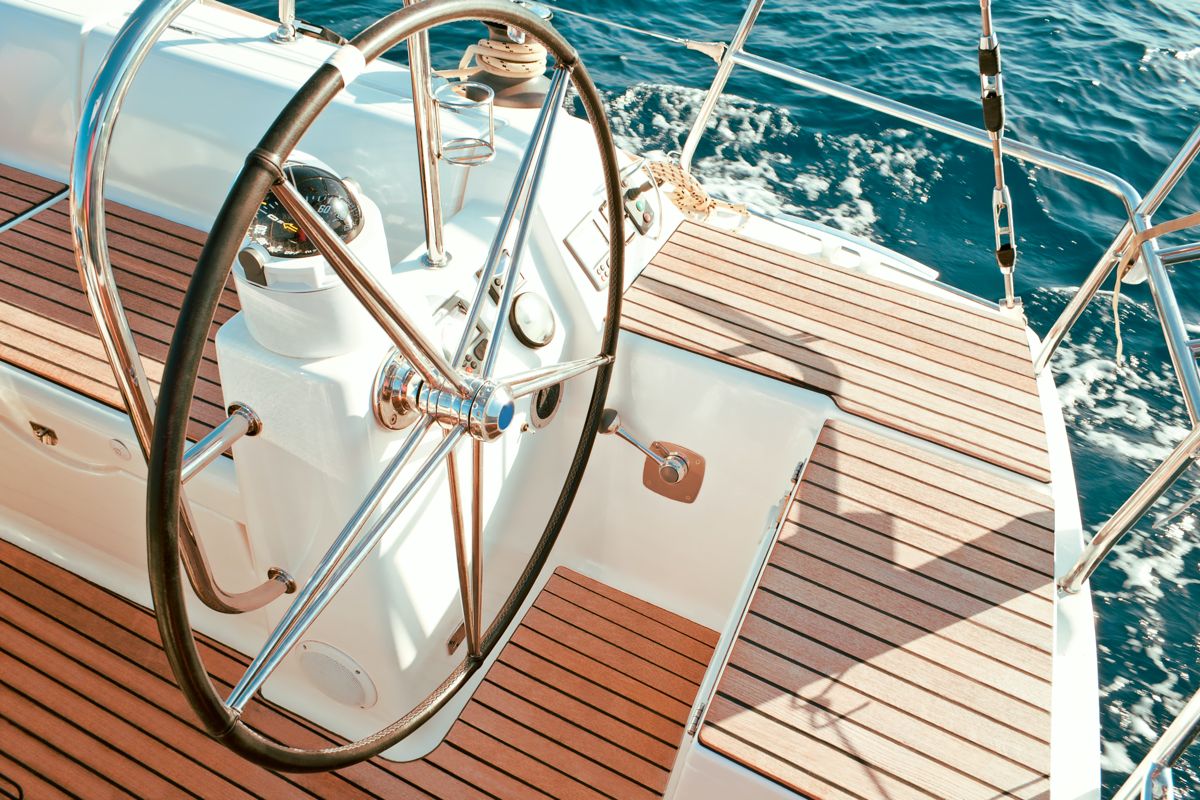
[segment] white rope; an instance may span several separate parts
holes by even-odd
[[[521,44],[490,39],[482,39],[466,49],[457,69],[440,71],[436,74],[446,78],[466,78],[478,69],[499,77],[512,78],[528,78],[542,75],[548,68],[548,52],[542,44],[531,39]],[[473,59],[476,66],[470,66]]]
[[[1116,282],[1114,287],[1112,304],[1116,342],[1116,361],[1119,366],[1122,362],[1123,346],[1119,315],[1119,302],[1122,284],[1126,276],[1141,255],[1141,248],[1144,243],[1169,233],[1180,231],[1200,224],[1200,212],[1194,212],[1181,217],[1157,224],[1135,235],[1126,246],[1116,269]]]

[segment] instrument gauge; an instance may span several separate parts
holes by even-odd
[[[286,177],[300,192],[308,203],[346,243],[352,241],[362,229],[363,215],[358,201],[342,179],[325,169],[307,164],[290,162],[283,167]],[[249,238],[263,247],[271,256],[279,258],[300,258],[317,254],[317,248],[273,193],[268,193],[262,201],[248,232]]]

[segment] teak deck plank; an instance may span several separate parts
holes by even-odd
[[[699,680],[688,677],[671,683],[690,686],[691,695],[678,699],[660,691],[671,657],[694,663],[709,656],[718,636],[712,631],[560,566],[530,609],[550,635],[522,624],[444,741],[426,758],[405,764],[379,759],[331,774],[277,774],[236,758],[200,730],[170,674],[150,612],[0,539],[0,781],[16,782],[29,796],[135,797],[243,797],[552,798],[653,798],[662,796]],[[338,741],[337,737],[272,704],[256,703],[247,710],[246,720],[266,735],[309,748]],[[201,638],[201,653],[219,691],[227,692],[249,660],[214,641]],[[626,659],[619,670],[590,656],[607,633],[617,634]],[[586,631],[596,608],[624,607],[618,630]],[[643,704],[652,692],[660,698],[652,707]]]
[[[1045,800],[1049,795],[1050,694],[1053,606],[1045,594],[1053,580],[1053,507],[1046,493],[845,422],[827,422],[802,476],[801,485],[751,601],[700,733],[701,743],[798,792],[814,798],[989,800],[1000,796]],[[988,571],[972,572],[950,558],[967,551],[998,559],[980,546],[981,541],[1011,529],[1019,521],[1023,539],[1005,538],[1006,563],[1021,568],[1016,584],[993,579]],[[912,548],[912,502],[936,502],[955,513],[920,521],[938,541],[931,552]],[[861,484],[865,474],[891,490],[876,492],[869,506],[842,493]],[[958,477],[945,487],[954,501],[925,491],[934,476],[952,472]],[[815,479],[826,484],[813,506]],[[865,543],[849,535],[853,530],[871,538]],[[1021,511],[1022,520],[996,506]],[[949,561],[952,570],[931,568]]]
[[[24,171],[15,167],[0,163],[0,226],[8,222],[40,205],[66,189],[65,184]]]
[[[827,394],[845,411],[1044,482],[1050,478],[1045,428],[1024,325],[1018,318],[849,270],[825,265],[750,239],[693,222],[683,222],[626,293],[622,322],[626,330],[758,373]]]
[[[124,410],[77,272],[64,199],[0,235],[0,360],[115,408]],[[148,378],[157,392],[168,347],[191,271],[206,238],[204,233],[119,204],[108,203],[106,216],[113,269]],[[241,308],[231,281],[224,291],[201,363],[189,428],[189,439],[198,440],[226,417],[216,360],[214,338],[218,327]],[[62,190],[62,184],[0,163],[0,224],[25,212]]]

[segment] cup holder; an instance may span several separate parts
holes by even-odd
[[[448,163],[469,167],[489,162],[495,155],[494,93],[491,87],[476,81],[447,82],[434,92],[434,98],[439,110],[439,120],[443,134],[439,156]],[[446,138],[446,130],[469,134]]]

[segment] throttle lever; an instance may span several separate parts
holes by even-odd
[[[689,467],[687,459],[681,454],[667,450],[665,455],[660,454],[639,441],[623,427],[618,413],[615,409],[606,408],[601,415],[600,432],[604,434],[614,434],[632,445],[657,465],[659,478],[667,485],[677,485],[686,478]]]

